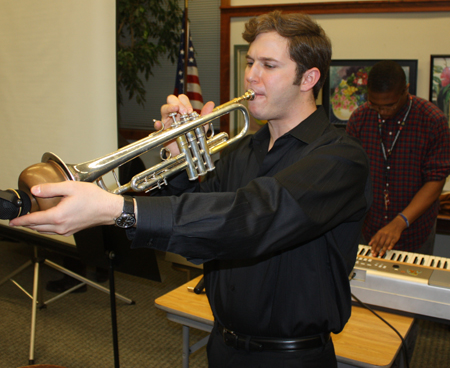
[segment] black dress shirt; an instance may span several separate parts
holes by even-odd
[[[137,197],[138,219],[132,247],[150,247],[179,254],[193,261],[204,262],[205,286],[215,318],[228,329],[247,335],[271,337],[297,337],[341,331],[350,316],[351,300],[348,276],[354,265],[361,226],[371,201],[368,160],[359,143],[344,132],[330,125],[323,109],[320,108],[298,126],[278,139],[269,152],[269,131],[266,125],[253,136],[248,136],[223,152],[214,172],[202,183],[188,181],[184,173],[170,181],[170,186],[161,193],[175,195],[155,197]]]

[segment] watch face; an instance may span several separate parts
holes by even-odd
[[[120,216],[120,217],[116,219],[116,225],[119,227],[123,228],[127,228],[131,227],[135,224],[136,220],[134,216],[134,214],[129,214],[125,213]]]

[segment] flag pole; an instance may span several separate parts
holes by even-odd
[[[185,37],[184,68],[184,75],[183,73],[184,78],[183,89],[182,93],[186,94],[187,92],[187,75],[188,77],[187,71],[188,63],[189,41],[189,33],[188,12],[188,1],[190,0],[185,0],[184,25],[185,23]]]

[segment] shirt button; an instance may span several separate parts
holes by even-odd
[[[392,135],[392,132],[389,132],[389,135]]]
[[[231,285],[230,288],[231,291],[234,291],[235,290],[235,286],[233,285]]]
[[[387,166],[387,170],[390,170],[390,166]]]
[[[384,216],[385,219],[389,218],[387,217],[389,216]]]

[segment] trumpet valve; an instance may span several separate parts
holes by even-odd
[[[171,117],[173,121],[171,124],[171,127],[174,128],[180,125],[180,124],[176,119],[177,113],[175,112],[170,114],[169,113],[169,117]]]

